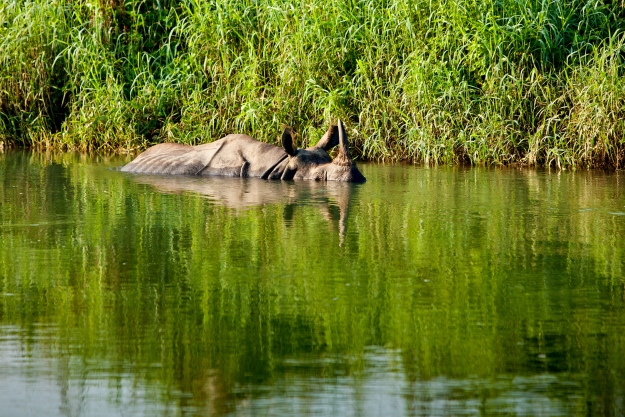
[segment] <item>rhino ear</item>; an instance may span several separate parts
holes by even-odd
[[[291,129],[288,127],[286,127],[282,135],[282,144],[287,154],[291,156],[294,156],[296,152],[296,149],[293,143],[293,135]]]
[[[336,125],[331,125],[328,130],[324,135],[319,141],[315,147],[321,148],[327,151],[329,151],[334,147],[339,144],[339,138],[338,129]]]

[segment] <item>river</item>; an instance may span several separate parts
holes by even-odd
[[[625,415],[625,176],[618,172],[359,164],[368,181],[363,185],[247,179],[170,177],[119,173],[128,157],[12,152],[0,154],[0,396],[1,416],[265,416],[317,415],[366,416],[516,416]]]

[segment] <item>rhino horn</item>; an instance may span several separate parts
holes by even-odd
[[[339,151],[337,156],[332,162],[337,165],[344,166],[350,166],[354,164],[350,156],[347,138],[343,123],[338,119],[338,127],[337,125],[339,140]]]

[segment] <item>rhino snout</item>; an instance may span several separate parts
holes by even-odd
[[[347,181],[359,183],[366,182],[366,178],[364,176],[358,169],[355,165],[354,165],[350,171],[350,179]]]
[[[348,182],[352,182],[361,183],[366,181],[366,179],[358,169],[355,164],[348,166],[339,166],[332,164],[326,172],[326,180]]]

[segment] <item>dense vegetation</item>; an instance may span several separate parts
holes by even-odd
[[[337,2],[326,0],[229,0],[219,1],[179,0],[3,0],[0,4],[0,140],[27,145],[107,150],[133,149],[161,141],[199,143],[214,140],[229,132],[245,132],[265,141],[276,141],[283,124],[295,126],[303,145],[317,141],[327,124],[339,118],[346,120],[354,148],[363,158],[448,163],[502,164],[517,163],[560,166],[622,166],[625,161],[625,9],[620,1],[552,0],[370,0]]]

